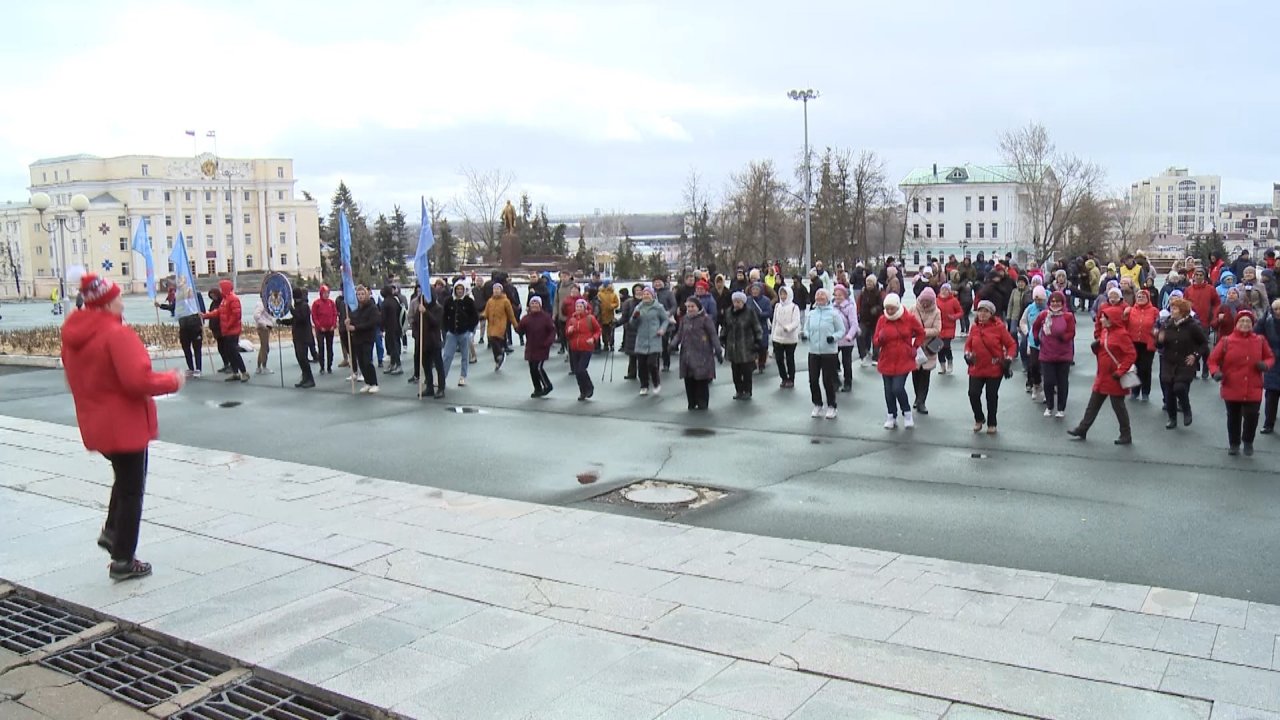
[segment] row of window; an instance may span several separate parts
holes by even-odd
[[[204,214],[204,223],[207,227],[213,225],[213,214]],[[223,221],[227,226],[233,223],[233,216],[229,213],[224,215]],[[250,213],[244,213],[242,219],[244,225],[249,225],[252,221]],[[190,214],[184,214],[184,225],[190,226],[194,217]],[[286,213],[277,213],[277,218],[278,222],[282,223],[286,222]],[[118,223],[123,227],[127,225],[127,220],[122,216],[118,216]],[[172,216],[166,215],[164,219],[166,226],[172,226]]]
[[[71,171],[68,169],[62,173],[64,177],[60,177],[60,171],[54,170],[54,182],[71,181]],[[141,176],[146,177],[150,177],[150,171],[149,164],[141,164]],[[277,179],[285,179],[284,169],[283,166],[277,166]],[[42,171],[42,182],[48,183],[48,173]]]
[[[140,191],[142,201],[150,201],[152,191],[148,189],[144,189]],[[252,202],[253,191],[243,191],[243,202]],[[173,191],[163,191],[164,203],[172,202]],[[204,202],[213,202],[212,197],[214,191],[206,190],[204,193]],[[222,191],[224,201],[228,203],[232,201],[232,191]],[[192,202],[193,196],[193,191],[184,191],[184,202]],[[286,191],[282,190],[277,190],[277,196],[278,200],[285,200]]]
[[[934,202],[934,198],[927,196],[924,200],[925,213],[933,212]],[[945,213],[945,197],[936,197],[937,213]],[[978,196],[977,208],[979,212],[985,211],[987,196]],[[992,195],[990,199],[991,212],[998,212],[998,196]],[[972,212],[973,200],[973,196],[965,196],[965,212]],[[920,198],[912,198],[912,212],[920,213]]]
[[[977,223],[977,238],[986,239],[987,223]],[[934,238],[933,230],[934,225],[927,222],[924,226],[924,238]],[[966,222],[964,233],[965,239],[973,239],[973,223]],[[998,223],[992,222],[990,226],[990,239],[998,239]],[[945,239],[945,224],[937,223],[937,239]],[[921,237],[919,224],[912,224],[912,237],[917,240]]]

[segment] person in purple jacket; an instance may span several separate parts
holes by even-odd
[[[1066,295],[1060,291],[1054,291],[1049,298],[1047,309],[1036,316],[1032,326],[1032,334],[1040,340],[1039,359],[1045,403],[1044,417],[1065,418],[1069,375],[1074,356],[1074,342],[1076,327],[1074,314],[1067,306]]]
[[[843,376],[843,382],[839,392],[847,393],[852,391],[852,357],[859,331],[857,305],[850,297],[849,289],[845,286],[837,284],[833,291],[833,307],[841,315],[846,331],[838,340],[837,346],[841,361]]]

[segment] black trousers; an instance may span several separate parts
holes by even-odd
[[[611,350],[615,350],[615,324],[611,323],[602,323],[602,331],[601,340],[604,349]]]
[[[374,363],[373,356],[375,342],[372,338],[367,340],[354,342],[354,353],[355,365],[357,365],[366,385],[373,386],[378,385],[377,368]]]
[[[325,331],[317,331],[317,345],[320,367],[325,370],[332,371],[333,363],[333,350],[334,330],[327,330]]]
[[[592,351],[579,351],[570,349],[569,353],[571,369],[577,382],[581,397],[591,397],[594,392],[594,386],[588,369],[592,356]]]
[[[506,340],[504,338],[491,336],[487,339],[494,358],[495,364],[505,355]]]
[[[733,362],[731,365],[734,387],[738,394],[743,395],[750,395],[752,392],[752,377],[755,366],[754,360],[745,362]]]
[[[959,319],[961,332],[968,334],[970,326],[971,318],[970,320],[971,307],[964,307],[962,304],[962,313]]]
[[[349,332],[344,331],[339,333],[339,336],[341,349],[344,354],[344,361],[351,361],[351,346],[352,342]],[[350,362],[353,369],[355,368],[356,363]]]
[[[1189,395],[1190,381],[1173,381],[1160,383],[1165,399],[1166,411],[1170,418],[1175,418],[1179,410],[1185,414],[1189,414],[1191,410]]]
[[[146,449],[138,452],[116,453],[102,453],[112,464],[114,477],[104,529],[112,542],[111,556],[114,561],[127,562],[134,559],[138,543],[143,506],[148,456]]]
[[[299,365],[302,375],[302,381],[305,383],[314,383],[314,376],[310,367],[309,356],[311,348],[311,340],[295,340],[293,344],[295,352],[295,357]]]
[[[203,328],[199,316],[191,315],[179,319],[179,338],[188,370],[202,371]]]
[[[914,393],[915,397],[914,406],[917,409],[925,407],[930,388],[932,370],[918,368],[912,372],[912,380]]]
[[[1040,348],[1033,348],[1029,347],[1026,366],[1028,383],[1033,387],[1042,385],[1043,379],[1043,367],[1039,358]]]
[[[998,393],[1003,377],[983,378],[970,376],[968,394],[971,407],[974,417],[975,423],[984,423],[990,427],[997,427]],[[985,394],[987,413],[983,412],[982,401]]]
[[[856,344],[860,360],[865,359],[870,352],[873,360],[877,359],[878,354],[872,346],[872,337],[874,330],[874,325],[860,324],[859,333],[856,339]]]
[[[938,357],[938,362],[941,363],[945,362],[949,364],[953,363],[954,359],[952,347],[953,339],[942,339],[943,345]]]
[[[1230,447],[1238,447],[1242,442],[1251,445],[1254,441],[1258,425],[1260,402],[1247,402],[1225,401],[1227,413],[1227,426],[1229,443]]]
[[[231,367],[233,371],[243,374],[247,373],[246,367],[239,348],[239,334],[235,335],[223,335],[219,341],[219,349],[225,362]]]
[[[445,373],[440,344],[427,342],[420,350],[415,344],[417,365],[415,369],[415,375],[421,373],[423,384],[423,392],[434,394],[436,389],[443,390],[445,385]],[[438,378],[438,384],[434,381]]]
[[[1104,402],[1109,398],[1113,410],[1116,416],[1119,426],[1121,438],[1131,438],[1130,420],[1125,401],[1125,396],[1117,395],[1107,395],[1097,392],[1092,392],[1086,408],[1085,415],[1076,429],[1087,432],[1094,422]]]
[[[708,408],[710,380],[702,380],[690,378],[684,380],[689,409],[700,409],[704,410]]]
[[[542,394],[550,393],[553,388],[548,376],[544,368],[545,361],[528,361],[530,375],[533,386],[535,392]]]
[[[1068,382],[1071,365],[1070,361],[1055,361],[1053,362],[1040,362],[1046,406],[1051,410],[1065,411],[1068,395]]]
[[[401,366],[401,335],[398,333],[384,333],[384,344],[386,352],[386,356],[390,361],[389,367],[393,368]]]
[[[817,406],[825,405],[833,408],[837,407],[836,381],[838,358],[836,354],[819,354],[809,353],[807,362],[812,405]]]
[[[1280,405],[1280,390],[1265,390],[1265,401],[1263,426],[1266,428],[1274,428],[1277,416],[1277,410]]]
[[[642,388],[652,387],[657,388],[661,387],[660,358],[660,353],[634,355],[636,370]]]
[[[851,387],[852,381],[853,354],[854,346],[842,346],[838,348],[839,357],[841,362],[843,377],[843,385],[847,388]]]
[[[662,369],[669,370],[671,361],[670,340],[674,332],[674,322],[671,329],[662,336]]]
[[[775,359],[778,369],[780,379],[789,382],[794,382],[796,372],[795,359],[796,344],[774,342],[773,346]]]
[[[1131,389],[1131,397],[1138,398],[1139,394],[1143,397],[1149,397],[1152,386],[1152,367],[1156,352],[1149,349],[1144,344],[1134,343],[1137,354],[1135,365],[1137,374],[1141,382],[1140,386]]]

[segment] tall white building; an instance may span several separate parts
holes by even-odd
[[[923,258],[930,253],[940,256],[983,253],[987,256],[1012,253],[1023,263],[1031,244],[1023,235],[1023,194],[1014,169],[1008,167],[970,165],[934,167],[915,169],[898,184],[906,203],[907,262],[914,263],[916,253]]]
[[[1280,183],[1273,183],[1273,202],[1272,204],[1273,214],[1280,215]]]
[[[1216,175],[1190,175],[1188,169],[1171,167],[1161,175],[1132,183],[1130,190],[1130,201],[1136,209],[1136,225],[1140,232],[1182,236],[1214,230],[1218,219],[1221,178]]]
[[[291,159],[228,159],[207,154],[194,157],[170,157],[135,155],[108,158],[78,155],[37,160],[30,167],[30,193],[46,192],[52,201],[43,218],[46,225],[54,225],[58,216],[70,221],[61,234],[41,228],[39,215],[29,203],[0,204],[0,229],[4,232],[0,255],[5,277],[0,278],[0,296],[48,296],[66,265],[109,275],[129,289],[140,290],[146,273],[139,256],[130,249],[133,232],[143,217],[147,218],[156,274],[162,277],[173,271],[168,259],[179,231],[185,236],[188,256],[198,276],[214,276],[234,271],[277,270],[305,275],[319,275],[320,249],[316,203],[296,197]],[[69,203],[79,193],[91,200],[80,228],[68,230],[79,222]]]

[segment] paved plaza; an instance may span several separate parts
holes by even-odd
[[[294,390],[292,371],[228,385],[215,374],[159,401],[162,441],[153,446],[140,558],[155,563],[155,576],[117,585],[106,579],[106,556],[93,546],[111,481],[108,464],[82,448],[61,370],[0,368],[0,579],[55,597],[344,697],[416,718],[1190,718],[1280,720],[1280,590],[1277,580],[1275,445],[1264,437],[1254,458],[1227,458],[1216,385],[1196,383],[1196,425],[1165,432],[1158,400],[1133,404],[1135,447],[1113,447],[1114,420],[1104,414],[1084,446],[1062,435],[1081,410],[1093,367],[1088,356],[1075,369],[1068,421],[1043,419],[1016,379],[1004,387],[999,437],[973,436],[962,377],[934,377],[929,414],[912,430],[884,431],[879,377],[861,368],[836,421],[809,420],[806,390],[782,391],[772,372],[758,377],[754,402],[732,402],[729,382],[716,382],[709,414],[688,414],[674,373],[659,398],[641,398],[596,357],[597,400],[579,404],[566,369],[552,357],[552,398],[532,401],[518,354],[498,373],[483,347],[468,388],[449,387],[445,401],[417,401],[405,376],[383,377],[383,395],[353,397],[341,377],[322,376],[314,391]],[[655,479],[715,488],[726,495],[699,508],[656,511],[598,499],[630,482]]]

